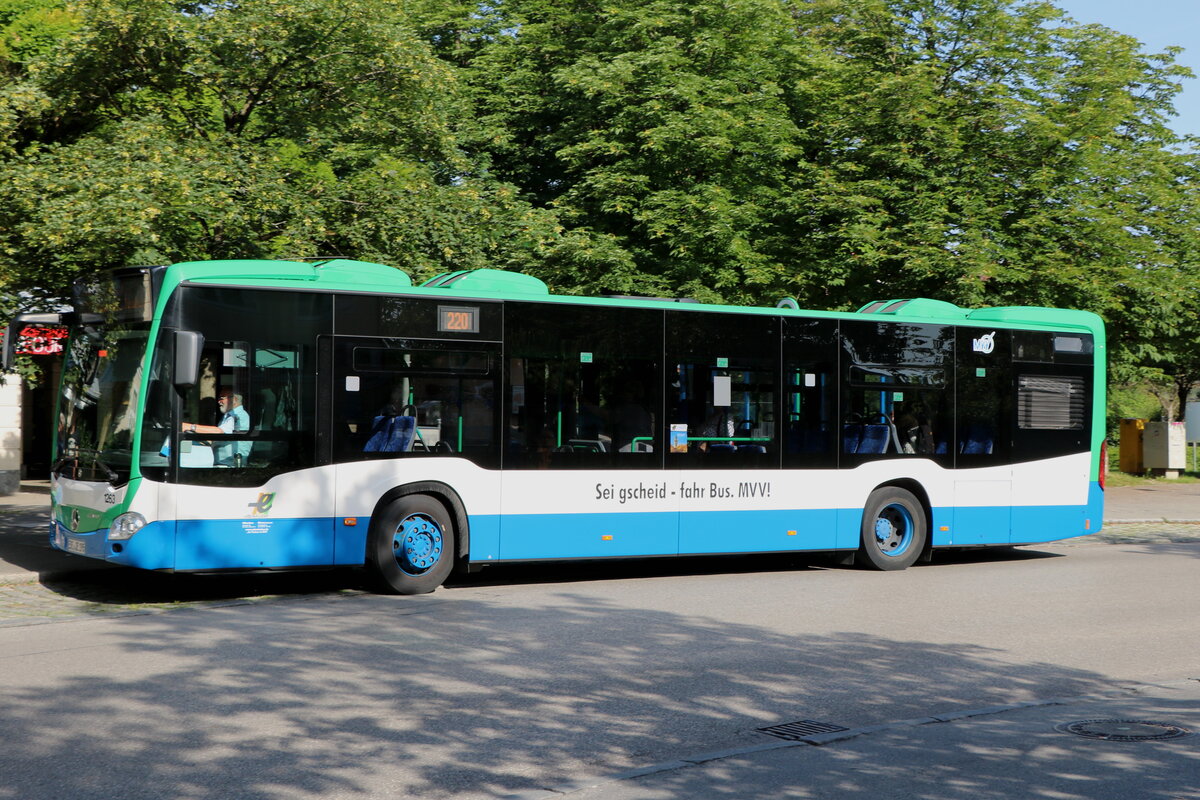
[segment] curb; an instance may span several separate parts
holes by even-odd
[[[41,574],[34,572],[27,571],[7,574],[0,574],[0,586],[13,585],[35,582],[41,580]]]
[[[1155,518],[1147,518],[1143,519],[1130,519],[1108,520],[1103,521],[1103,525],[1143,524],[1200,524],[1200,519],[1177,519]]]

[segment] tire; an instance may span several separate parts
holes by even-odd
[[[928,534],[927,517],[923,506],[912,493],[897,487],[884,487],[874,491],[869,497],[864,510],[861,527],[861,543],[855,559],[860,566],[887,571],[904,569],[915,563],[925,546]]]
[[[455,556],[455,531],[446,508],[432,496],[419,494],[400,497],[381,509],[372,520],[368,540],[368,561],[382,592],[409,595],[432,592],[445,581],[451,571]]]

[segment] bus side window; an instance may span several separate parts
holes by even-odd
[[[783,410],[783,463],[787,468],[830,468],[836,466],[841,436],[840,416],[838,405],[838,324],[836,320],[789,317],[784,319],[783,340],[784,385]]]
[[[737,317],[722,314],[674,311],[668,315],[667,352],[672,364],[667,373],[667,420],[672,436],[668,464],[685,468],[763,468],[779,466],[779,437],[776,423],[779,367],[779,321],[772,317]]]
[[[958,367],[956,386],[957,431],[954,443],[955,458],[960,466],[995,466],[1010,461],[1013,417],[1011,333],[990,328],[960,328],[958,332]],[[976,342],[989,341],[989,348],[976,347]]]
[[[658,357],[662,324],[660,312],[636,309],[597,309],[515,304],[506,318],[508,340],[505,466],[524,469],[655,468],[661,466],[656,435],[656,420],[660,413],[660,375]]]
[[[955,329],[949,326],[878,321],[855,321],[842,323],[843,388],[840,463],[851,466],[864,460],[916,456],[951,463],[953,456],[954,351]]]
[[[463,456],[481,464],[494,464],[494,443],[496,357],[477,344],[427,346],[420,348],[389,346],[378,340],[346,340],[339,345],[338,354],[344,375],[339,388],[339,414],[343,428],[334,443],[337,461],[343,461],[410,456]]]

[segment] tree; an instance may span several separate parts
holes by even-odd
[[[1124,377],[1123,372],[1130,373],[1131,383],[1147,371],[1159,379],[1153,383],[1167,419],[1181,419],[1193,389],[1200,384],[1200,223],[1200,153],[1194,150],[1175,154],[1170,166],[1171,183],[1179,190],[1164,201],[1152,218],[1157,226],[1152,236],[1163,243],[1163,256],[1173,267],[1174,286],[1162,293],[1161,314],[1156,316],[1130,317],[1125,324],[1140,326],[1136,332],[1126,332],[1125,338],[1131,343],[1130,362],[1135,366],[1118,365],[1118,377]]]
[[[1119,365],[1149,362],[1181,371],[1190,347],[1198,208],[1194,164],[1166,125],[1183,71],[1170,53],[1146,55],[1134,40],[1098,26],[1077,26],[1045,0],[611,0],[507,0],[503,3],[365,0],[76,0],[0,0],[0,116],[0,280],[10,300],[35,290],[58,297],[76,275],[115,265],[213,257],[350,256],[389,262],[422,278],[447,269],[496,266],[532,271],[558,291],[682,295],[738,303],[769,303],[791,294],[807,307],[855,308],[870,300],[921,295],[969,305],[1042,304],[1088,308],[1106,316]]]
[[[458,109],[454,69],[434,56],[401,9],[386,0],[250,0],[204,3],[134,0],[83,0],[77,4],[79,25],[60,45],[30,61],[26,75],[7,84],[7,105],[0,106],[0,228],[0,274],[9,292],[34,290],[60,297],[76,275],[122,264],[227,257],[315,257],[339,254],[377,258],[425,276],[450,268],[514,263],[559,233],[551,214],[531,209],[486,175],[455,144],[451,122]]]
[[[554,210],[571,231],[605,238],[609,261],[578,277],[580,289],[685,294],[734,302],[768,302],[790,293],[810,307],[849,308],[886,297],[929,296],[963,304],[1045,304],[1094,309],[1114,323],[1122,353],[1135,351],[1142,325],[1178,300],[1179,266],[1166,245],[1186,188],[1173,179],[1176,138],[1165,125],[1183,70],[1171,54],[1146,55],[1134,40],[1099,26],[1076,26],[1049,2],[1009,0],[613,0],[601,8],[582,0],[513,0],[491,8],[486,32],[456,38],[455,58],[466,66],[478,125],[465,140],[488,155],[497,176],[516,185],[535,207]]]
[[[21,74],[27,62],[51,49],[66,35],[78,26],[78,16],[67,7],[65,0],[0,0],[0,73],[11,78]]]
[[[648,294],[681,293],[712,300],[749,301],[779,290],[797,270],[779,258],[777,242],[788,237],[792,222],[778,213],[804,151],[804,102],[795,90],[797,78],[813,72],[804,46],[794,35],[787,7],[771,0],[615,2],[599,9],[590,3],[549,0],[519,0],[499,8],[504,17],[467,67],[479,125],[469,143],[487,153],[497,176],[520,187],[535,206],[555,210],[573,233],[585,235],[595,245],[578,248],[596,261],[574,275],[577,290]]]

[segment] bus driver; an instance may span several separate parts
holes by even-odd
[[[242,403],[244,398],[241,394],[222,389],[218,397],[218,403],[223,415],[217,426],[183,422],[180,429],[185,433],[230,434],[248,432],[250,427],[250,418]],[[224,443],[218,446],[215,462],[219,466],[242,466],[246,464],[252,443],[248,440]]]

